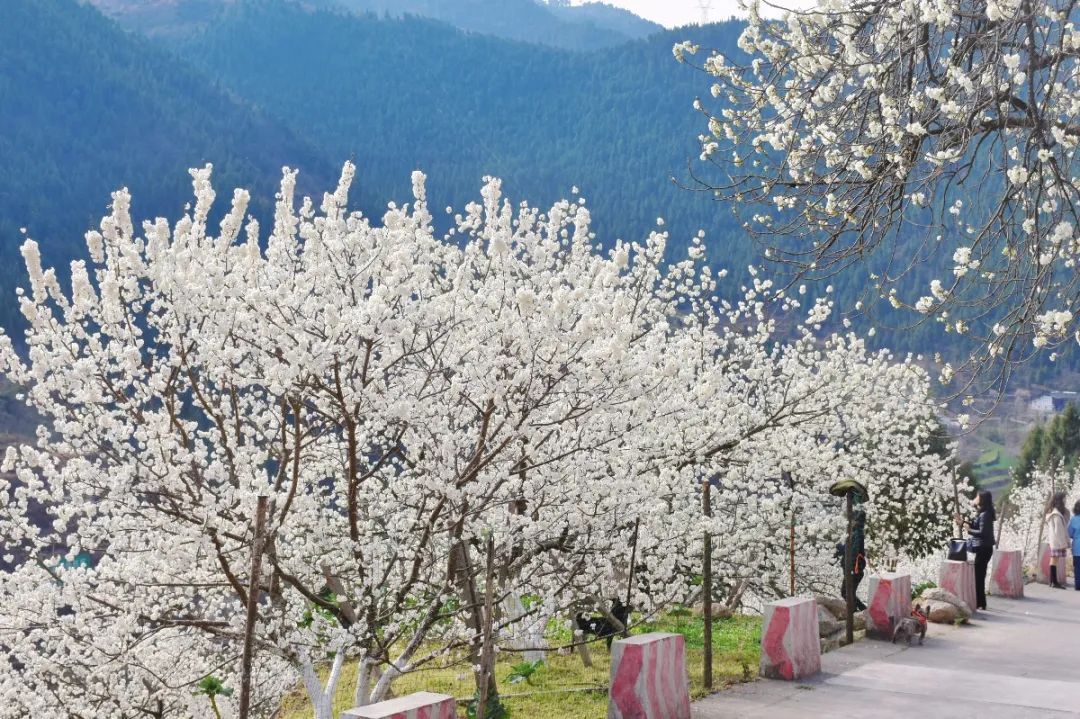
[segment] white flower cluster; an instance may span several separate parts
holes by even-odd
[[[1073,238],[1075,207],[1080,206],[1080,131],[1075,120],[1080,110],[1080,85],[1073,81],[1080,71],[1080,30],[1070,1],[1044,0],[1027,6],[1017,0],[911,0],[900,3],[863,3],[852,0],[820,0],[777,21],[752,13],[738,43],[745,59],[713,53],[703,65],[716,104],[698,103],[709,124],[700,139],[703,159],[719,165],[714,196],[751,207],[744,227],[766,239],[768,257],[810,274],[828,275],[864,257],[890,257],[897,265],[881,278],[880,296],[895,306],[936,313],[942,322],[952,307],[963,311],[963,334],[985,339],[996,322],[1006,329],[998,341],[972,344],[973,362],[1024,361],[1035,347],[1052,346],[1052,338],[1032,320],[1062,298],[1071,303],[1080,293],[1080,243]],[[933,272],[949,272],[948,256],[953,255],[951,291],[910,302],[890,293],[904,277],[923,275],[929,262]]]
[[[1071,330],[1074,318],[1072,312],[1067,310],[1051,310],[1037,316],[1035,320],[1036,333],[1033,341],[1037,347],[1044,346],[1050,342],[1066,336]]]
[[[1039,544],[1046,541],[1043,525],[1052,494],[1057,491],[1065,492],[1067,506],[1071,509],[1073,502],[1080,498],[1080,478],[1074,473],[1056,469],[1037,469],[1031,473],[1029,483],[1022,487],[1017,486],[1010,490],[1002,523],[999,546],[1003,549],[1022,550],[1025,566],[1035,566],[1039,560]]]

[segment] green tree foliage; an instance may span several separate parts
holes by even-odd
[[[1015,476],[1014,483],[1021,487],[1030,485],[1032,473],[1040,466],[1045,436],[1045,427],[1039,423],[1034,426],[1025,439],[1014,472]]]
[[[221,712],[216,700],[218,696],[228,697],[233,694],[233,690],[225,686],[221,679],[212,675],[208,675],[199,682],[195,694],[198,694],[207,696],[216,719],[221,719]]]
[[[1080,411],[1074,403],[1070,402],[1045,425],[1037,423],[1026,437],[1020,453],[1015,471],[1015,484],[1022,487],[1030,484],[1032,473],[1037,469],[1049,469],[1059,468],[1066,471],[1070,471],[1075,468],[1080,457]]]

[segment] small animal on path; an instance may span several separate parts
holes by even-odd
[[[923,644],[927,628],[927,617],[929,606],[925,610],[919,605],[915,605],[910,616],[899,620],[893,634],[892,642],[895,644],[899,638],[904,637],[909,647],[913,638],[917,633],[919,636],[919,645]]]

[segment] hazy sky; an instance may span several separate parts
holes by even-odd
[[[609,4],[623,7],[645,18],[669,27],[700,22],[703,14],[698,0],[600,0]],[[741,15],[737,0],[711,0],[709,14],[710,20],[715,21],[726,19],[733,15]],[[805,0],[795,0],[796,4],[806,4]],[[573,4],[580,4],[586,0],[574,0]],[[783,1],[774,4],[784,5]]]

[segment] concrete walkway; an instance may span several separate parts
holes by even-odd
[[[822,657],[822,673],[804,682],[761,681],[738,686],[694,703],[693,719],[763,718],[782,719],[893,717],[928,719],[1008,719],[1080,717],[1080,592],[1028,584],[1023,601],[989,597],[990,611],[979,612],[968,626],[930,625],[924,646],[907,647],[867,639]]]

